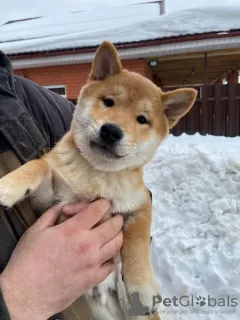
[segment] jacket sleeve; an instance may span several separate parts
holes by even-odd
[[[0,289],[0,319],[3,320],[10,320],[10,315],[8,311],[8,309],[5,302],[2,292],[1,287]]]
[[[43,135],[47,143],[47,147],[52,148],[62,137],[65,133],[69,130],[74,110],[74,106],[71,102],[57,94],[41,86],[36,84],[29,80],[19,76],[15,76],[15,87],[16,93],[18,97],[26,108],[36,123],[39,129]]]

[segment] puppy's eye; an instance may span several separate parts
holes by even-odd
[[[103,98],[103,102],[106,107],[110,107],[114,106],[114,100],[110,98]]]
[[[141,115],[136,118],[138,123],[141,124],[147,124],[148,122],[148,121],[145,116]]]

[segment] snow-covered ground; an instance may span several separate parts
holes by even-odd
[[[153,237],[152,248],[152,259],[155,271],[160,284],[163,298],[193,296],[193,307],[189,306],[175,307],[172,302],[170,307],[161,305],[162,319],[187,320],[201,319],[206,320],[235,320],[240,319],[240,151],[240,137],[231,138],[207,136],[203,137],[198,134],[191,136],[185,135],[178,137],[170,136],[159,149],[153,160],[146,168],[144,178],[146,184],[153,193],[153,220],[152,233]],[[238,303],[237,307],[223,307],[228,295],[230,299],[239,299],[232,301]],[[199,306],[195,303],[198,296],[206,298],[206,305]],[[208,306],[208,295],[222,305]],[[182,304],[188,304],[188,297],[181,299]],[[214,300],[210,300],[210,304],[214,305]]]

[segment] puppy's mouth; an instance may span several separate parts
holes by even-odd
[[[100,154],[98,155],[105,157],[103,158],[118,159],[124,157],[117,154],[112,147],[105,144],[99,144],[95,142],[91,141],[90,142],[90,147],[94,152]]]

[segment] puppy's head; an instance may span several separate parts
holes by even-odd
[[[146,78],[138,74],[123,69],[116,50],[114,46],[108,42],[103,42],[98,49],[93,62],[92,69],[89,79],[86,85],[82,88],[74,116],[72,126],[74,139],[83,156],[97,169],[105,171],[117,171],[128,168],[141,167],[151,159],[162,140],[168,135],[169,129],[173,127],[181,117],[185,115],[192,106],[196,97],[196,91],[192,89],[181,89],[166,93],[164,93],[154,84]]]

